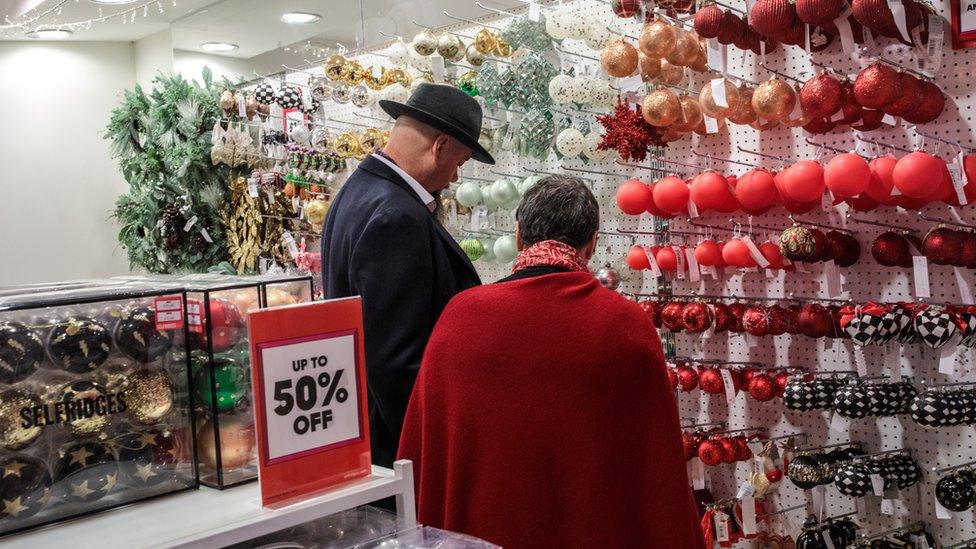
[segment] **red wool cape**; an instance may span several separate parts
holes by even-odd
[[[668,383],[660,342],[649,320],[637,305],[600,286],[590,273],[573,272],[550,274],[470,289],[456,296],[445,309],[430,339],[406,416],[398,455],[415,462],[420,523],[481,537],[506,548],[704,548],[704,544],[687,477],[676,404]]]

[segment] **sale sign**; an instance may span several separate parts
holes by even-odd
[[[253,311],[249,315],[252,373],[259,455],[259,474],[263,504],[270,505],[294,499],[370,473],[370,462],[361,304],[359,297]]]

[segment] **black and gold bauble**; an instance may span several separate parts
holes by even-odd
[[[159,422],[172,408],[174,400],[174,393],[172,381],[167,373],[160,369],[149,369],[138,371],[128,377],[121,387],[128,412],[133,419],[142,424],[149,425]]]
[[[7,519],[23,519],[31,516],[40,511],[49,497],[52,480],[47,467],[44,462],[32,456],[20,454],[8,456],[0,460],[0,520]]]
[[[16,322],[1,322],[0,327],[0,383],[15,383],[28,377],[37,369],[44,358],[43,343],[35,332],[23,324]]]
[[[953,473],[940,479],[936,486],[936,498],[941,505],[946,509],[953,512],[963,512],[967,510],[976,503],[976,490],[968,478],[958,473]]]
[[[88,317],[80,316],[65,318],[58,322],[49,335],[48,348],[52,360],[55,364],[69,372],[78,374],[85,373],[96,369],[106,361],[111,351],[111,342],[108,330],[101,324]]]
[[[32,410],[36,407],[41,406],[41,401],[37,396],[20,389],[11,389],[0,393],[0,448],[13,451],[25,448],[35,441],[41,435],[43,427],[31,423],[28,427],[24,427],[22,411],[26,409]]]
[[[821,466],[820,461],[815,455],[809,454],[802,454],[795,457],[790,463],[787,472],[788,478],[798,487],[805,490],[811,489],[820,484],[823,479],[823,470]]]
[[[114,334],[117,347],[127,355],[143,363],[152,362],[164,356],[172,345],[172,331],[156,330],[155,312],[152,308],[143,306],[132,309],[117,323]]]
[[[180,458],[180,451],[177,440],[170,431],[154,430],[142,432],[129,433],[117,439],[118,448],[119,468],[124,479],[137,486],[152,486],[173,478],[175,474],[175,467]]]
[[[57,397],[58,403],[63,403],[65,408],[63,423],[77,436],[96,436],[102,433],[109,424],[112,412],[108,409],[109,400],[102,386],[91,381],[76,381],[64,385],[60,390]]]
[[[119,469],[115,456],[109,447],[102,443],[91,441],[82,441],[68,446],[62,449],[55,470],[55,481],[59,494],[68,502],[91,502],[99,500],[113,490],[119,481]]]
[[[816,245],[816,240],[809,230],[797,224],[795,224],[782,232],[779,245],[782,255],[792,261],[808,261],[815,251]]]

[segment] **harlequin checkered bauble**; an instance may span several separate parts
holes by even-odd
[[[290,85],[284,85],[278,92],[275,97],[276,103],[284,109],[292,109],[300,107],[302,105],[301,96],[301,92],[297,87]]]
[[[910,413],[910,407],[913,400],[918,394],[918,390],[908,381],[903,381],[895,385],[899,388],[899,398],[898,407],[895,414],[905,414]]]
[[[828,408],[832,405],[837,386],[833,380],[804,380],[798,377],[789,380],[785,386],[783,399],[784,405],[789,409],[797,411],[805,411]]]
[[[953,321],[951,314],[943,310],[931,309],[927,309],[918,313],[914,319],[914,327],[916,332],[923,343],[933,349],[938,349],[947,343],[957,331],[957,327]]]
[[[884,344],[896,337],[899,333],[901,327],[898,322],[896,311],[889,311],[882,314],[880,325],[873,341],[878,344]]]
[[[914,398],[910,406],[909,410],[912,417],[918,424],[928,427],[937,427],[950,425],[952,418],[955,414],[948,403],[945,398],[945,394],[935,391],[927,391]]]
[[[257,86],[254,91],[254,99],[260,104],[268,106],[276,102],[276,92],[274,88],[270,83],[264,82]]]
[[[871,413],[871,402],[868,393],[868,385],[855,381],[838,389],[834,395],[833,403],[835,409],[838,414],[846,418],[857,419],[868,417]]]
[[[855,344],[862,345],[866,345],[874,342],[875,336],[879,332],[882,322],[882,317],[868,314],[861,314],[853,317],[843,329],[850,337]]]
[[[957,313],[959,333],[961,338],[960,344],[970,347],[976,346],[976,314],[969,312],[962,312]]]
[[[906,489],[918,483],[922,478],[923,472],[916,460],[907,455],[899,454],[889,459],[889,465],[894,473],[895,480],[899,489]]]
[[[863,463],[855,462],[849,462],[839,467],[835,475],[834,485],[841,494],[851,497],[861,497],[869,493],[872,488],[869,470]]]

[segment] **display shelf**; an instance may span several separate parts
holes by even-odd
[[[416,526],[416,513],[412,461],[402,460],[394,463],[394,470],[374,466],[371,476],[336,487],[306,500],[275,508],[261,507],[258,483],[251,483],[220,491],[206,488],[158,499],[0,539],[0,547],[54,547],[69,542],[74,549],[101,547],[220,547],[242,542],[316,519],[392,496],[396,497],[398,515],[402,527]]]

